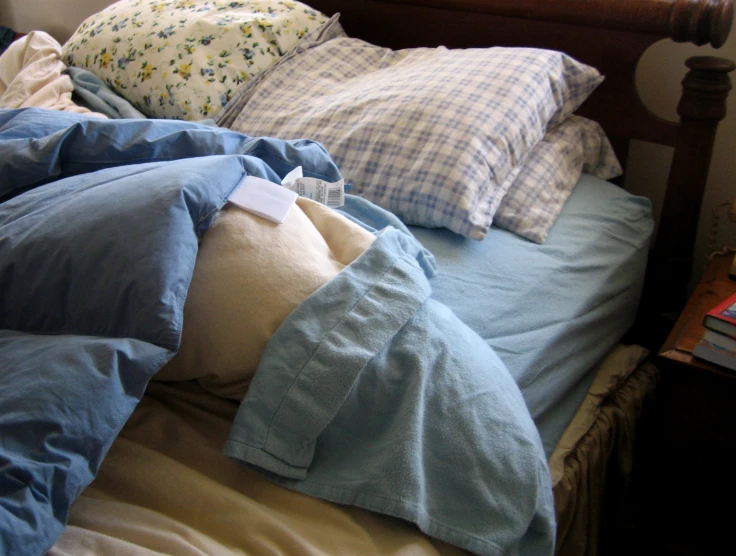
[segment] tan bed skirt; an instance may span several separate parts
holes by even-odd
[[[268,481],[258,473],[223,456],[221,451],[238,404],[208,393],[194,383],[167,384],[154,382],[106,457],[96,479],[73,505],[68,527],[52,549],[50,555],[147,554],[206,555],[229,554],[462,554],[461,550],[426,537],[409,523],[346,506],[341,506],[293,492]],[[623,477],[630,473],[634,439],[634,429],[644,397],[655,387],[657,370],[649,364],[637,365],[646,352],[640,348],[619,346],[605,359],[584,403],[550,459],[559,525],[558,554],[595,554],[599,530],[597,526],[602,510],[602,489],[611,465],[618,467]]]
[[[615,364],[606,369],[605,361],[583,403],[560,440],[550,459],[550,470],[553,481],[557,522],[557,554],[561,556],[594,556],[599,553],[602,524],[612,531],[619,529],[626,520],[625,511],[633,464],[637,425],[644,405],[654,391],[659,380],[659,370],[649,362],[637,363],[630,372],[623,374],[615,369]],[[604,523],[604,510],[611,512]],[[618,353],[623,358],[633,354]],[[615,476],[615,487],[610,483]]]

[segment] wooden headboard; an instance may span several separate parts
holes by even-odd
[[[391,48],[444,45],[459,48],[493,46],[530,46],[560,50],[599,69],[607,78],[578,112],[601,123],[611,139],[618,156],[625,165],[630,140],[637,139],[675,147],[655,248],[652,253],[645,300],[658,311],[678,311],[684,304],[692,267],[696,230],[717,124],[725,115],[725,103],[730,87],[729,72],[735,68],[731,61],[712,57],[699,57],[688,60],[689,72],[683,83],[683,92],[678,109],[680,123],[666,121],[654,115],[642,103],[635,89],[635,68],[644,51],[655,42],[668,37],[676,41],[722,46],[730,31],[733,14],[733,0],[308,0],[309,5],[330,15],[340,11],[342,24],[349,35]]]

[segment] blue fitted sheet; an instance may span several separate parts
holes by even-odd
[[[521,389],[549,456],[586,393],[592,380],[594,366],[623,336],[634,320],[643,282],[647,254],[653,229],[650,203],[647,199],[631,195],[615,185],[584,174],[545,243],[539,245],[494,227],[483,242],[476,242],[444,230],[410,227],[411,231],[437,259],[438,274],[431,282],[434,297],[448,306],[492,347],[507,366]]]

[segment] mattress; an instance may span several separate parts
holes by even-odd
[[[493,348],[507,366],[519,386],[542,437],[548,458],[592,383],[596,364],[617,344],[634,321],[643,283],[648,249],[653,230],[650,202],[603,180],[584,173],[543,245],[538,245],[504,230],[493,228],[483,242],[473,241],[443,229],[409,228],[414,235],[435,257],[439,274],[432,279],[433,297],[449,307]],[[379,229],[388,224],[404,226],[388,213],[376,210],[362,200],[352,198],[346,208],[347,212],[372,227]]]
[[[407,522],[344,505],[337,505],[282,488],[263,475],[221,454],[238,404],[207,392],[191,381],[172,384],[154,383],[113,445],[95,480],[72,507],[69,524],[50,554],[110,553],[139,554],[162,552],[174,554],[309,553],[451,554],[457,549],[429,538]],[[555,308],[558,318],[579,327],[578,320],[601,323],[612,347],[633,317],[643,264],[638,264],[641,249],[646,253],[646,243],[633,240],[636,233],[651,231],[649,204],[611,185],[585,177],[579,185],[548,242],[541,247],[496,229],[486,245],[469,242],[454,251],[440,248],[445,243],[451,246],[457,237],[435,230],[412,229],[436,258],[440,274],[432,280],[435,295],[451,301],[454,288],[466,288],[462,293],[485,303],[455,305],[455,310],[489,323],[483,338],[502,347],[511,335],[501,333],[505,322],[483,317],[505,309],[506,326],[523,326],[530,317],[513,310],[515,306],[534,307],[535,301],[511,295],[498,271],[515,272],[523,284],[536,285],[540,295],[561,282],[555,275],[562,272],[577,289],[578,296],[562,295]],[[531,401],[535,385],[556,383],[558,406],[534,413],[542,430],[563,430],[588,390],[586,382],[598,376],[597,400],[623,385],[642,355],[617,348],[604,359],[603,347],[591,343],[584,347],[576,341],[575,347],[594,351],[586,357],[557,357],[558,373],[544,367],[543,379],[529,381],[524,392]],[[555,327],[552,311],[537,311],[538,332],[555,331],[525,358],[507,359],[522,362],[513,367],[514,377],[535,376],[535,366],[564,348],[564,327]],[[602,406],[593,402],[591,410],[576,416],[574,431],[568,430],[565,451],[556,454],[560,462],[581,456],[574,446],[586,446]],[[566,500],[579,489],[581,463],[576,464],[577,475],[562,474],[560,465],[549,467]],[[381,218],[391,218],[352,198],[346,208],[347,213],[369,220],[367,225],[381,227]],[[594,239],[592,248],[571,233],[572,226],[584,226],[587,240]],[[462,283],[462,263],[467,277],[476,272],[486,280],[481,284]],[[578,530],[582,525],[564,515],[564,531]],[[606,287],[604,305],[590,292]],[[586,362],[605,359],[601,371]],[[526,250],[526,256],[510,256],[510,249]],[[580,260],[583,252],[591,255],[584,264]],[[566,377],[572,370],[578,373],[578,379]],[[552,272],[545,279],[540,271]]]
[[[427,279],[436,267],[435,256],[414,239],[396,229],[385,229],[375,237],[346,222],[327,228],[327,236],[317,233],[313,240],[325,242],[327,237],[353,243],[341,230],[352,228],[372,239],[363,253],[343,270],[320,286],[292,311],[270,337],[249,390],[235,417],[225,416],[225,421],[236,425],[230,428],[228,446],[234,442],[248,450],[234,458],[282,476],[265,475],[293,490],[345,504],[359,506],[415,522],[425,533],[473,551],[493,553],[499,542],[544,543],[543,550],[529,553],[551,553],[555,526],[550,477],[538,433],[514,379],[487,342],[435,299],[428,298],[431,287]],[[211,184],[229,190],[245,170],[262,173],[273,179],[262,159],[215,156],[146,164],[142,169],[160,178],[165,172],[167,188],[155,189],[124,187],[127,202],[111,208],[97,188],[118,182],[139,171],[137,167],[122,164],[131,153],[141,154],[119,141],[108,143],[99,141],[111,123],[56,112],[54,121],[44,121],[47,112],[34,109],[9,113],[16,134],[24,121],[39,125],[34,134],[47,134],[46,125],[64,128],[67,119],[74,120],[73,133],[53,135],[57,141],[76,142],[77,148],[53,150],[64,164],[39,164],[31,149],[17,149],[8,143],[9,167],[13,168],[12,160],[23,159],[22,170],[11,171],[10,193],[49,177],[38,173],[59,167],[73,174],[75,153],[85,152],[84,164],[110,164],[110,154],[119,154],[118,166],[67,178],[47,187],[38,187],[5,203],[9,230],[20,246],[5,256],[28,260],[24,253],[39,252],[36,241],[46,246],[50,234],[65,245],[59,256],[80,255],[74,264],[60,261],[58,266],[68,268],[68,276],[89,276],[89,263],[111,276],[96,281],[96,287],[113,287],[112,295],[104,291],[97,297],[117,299],[113,293],[126,289],[127,279],[113,285],[112,276],[123,276],[109,261],[100,266],[95,245],[90,243],[89,227],[105,245],[105,254],[116,253],[115,261],[151,259],[151,263],[134,270],[132,265],[121,264],[132,273],[131,284],[150,283],[179,284],[178,277],[187,279],[187,267],[195,270],[187,300],[210,306],[195,291],[202,269],[212,270],[198,256],[213,251],[201,246],[194,266],[196,231],[204,232],[206,222],[213,227],[201,241],[209,244],[215,230],[228,225],[223,214],[214,223],[214,216],[227,195]],[[114,479],[104,494],[119,500],[127,469],[137,470],[129,489],[152,491],[149,485],[165,474],[170,478],[157,493],[153,505],[161,505],[161,511],[179,521],[175,514],[182,503],[172,503],[190,481],[185,470],[170,473],[155,462],[121,465],[111,458]],[[238,277],[262,277],[270,288],[279,268],[290,269],[301,257],[283,252],[282,241],[270,249],[258,242],[244,247],[237,260],[251,263]],[[121,137],[134,137],[138,147],[151,147],[145,133],[172,144],[178,138],[162,132],[175,127],[186,138],[192,126],[167,122],[152,123],[127,120],[120,124]],[[144,426],[151,435],[143,438],[151,451],[165,450],[164,440],[197,451],[197,441],[186,437],[180,426]],[[77,311],[70,316],[65,311],[57,321],[82,327],[73,318],[83,319],[83,324],[117,337],[116,328],[104,328],[115,311],[83,311],[85,299],[73,298]],[[161,203],[150,202],[147,196],[170,192],[171,199],[164,199],[166,208],[188,200],[198,209],[170,209],[174,223],[162,227],[175,233],[153,233],[149,228],[158,226],[169,212],[143,213],[135,209],[142,204],[160,207]],[[101,210],[134,210],[137,218],[136,233],[148,236],[148,242],[132,241],[118,232],[117,221]],[[98,306],[119,308],[138,326],[148,318],[148,301],[138,304],[107,302]],[[176,310],[163,326],[144,327],[162,331],[156,345],[172,346],[182,314]],[[29,235],[23,227],[34,223],[21,218],[25,212],[37,210],[37,204],[59,208]],[[295,209],[294,218],[312,230],[319,230],[323,220],[345,221],[322,206],[313,221]],[[278,239],[263,220],[236,211],[248,226],[264,232],[264,239]],[[19,333],[7,340],[21,351],[47,340]],[[180,311],[183,294],[178,288],[174,296],[143,285],[143,291],[155,300],[171,298]],[[50,291],[64,287],[67,275],[51,277],[32,275]],[[26,312],[27,303],[17,296],[7,315],[11,325]],[[144,248],[155,239],[154,252],[167,254],[153,265],[153,257],[130,253],[131,248]],[[247,248],[276,257],[267,266],[252,265]],[[55,222],[68,219],[67,209],[89,216],[67,230]],[[353,198],[344,211],[358,216],[370,206]],[[250,438],[257,421],[267,425],[266,443]],[[448,512],[448,491],[462,493],[454,499],[466,513]],[[477,491],[479,503],[468,503],[467,489],[481,484],[486,488]],[[72,197],[62,207],[44,202],[62,194]],[[231,261],[233,252],[220,243],[213,248]],[[226,298],[232,304],[234,294],[244,289],[231,282]],[[484,508],[474,512],[478,529],[468,527],[470,508]],[[57,332],[55,312],[42,332]],[[262,299],[246,302],[248,320]],[[116,411],[117,405],[104,403],[93,412]],[[217,397],[219,391],[202,378],[201,386]],[[402,485],[421,487],[401,494],[398,501],[395,495]],[[234,485],[239,497],[249,479],[245,477]],[[165,262],[171,259],[188,266],[180,272]],[[142,373],[136,391],[140,395],[149,375]],[[289,364],[301,349],[305,365]],[[178,193],[188,187],[211,197]],[[229,132],[195,129],[220,138]],[[124,400],[126,412],[134,407],[135,397]],[[110,415],[120,426],[128,415]],[[185,375],[168,379],[187,383],[192,377]],[[386,216],[373,206],[373,221]],[[110,519],[119,523],[125,514],[113,512]],[[417,514],[415,502],[431,502]],[[148,271],[164,275],[164,280],[149,278]],[[234,235],[253,239],[254,230]],[[159,367],[150,364],[144,372],[153,374]],[[442,415],[443,419],[424,419],[424,415]],[[227,328],[245,332],[236,322]],[[228,461],[218,447],[217,460]],[[376,431],[383,431],[382,442],[376,442]],[[59,358],[53,358],[43,364],[58,365]],[[188,240],[185,244],[169,242],[173,238]],[[117,430],[102,437],[111,442]],[[200,365],[209,375],[216,368]],[[100,461],[106,450],[92,454]],[[183,322],[191,327],[191,311]],[[182,332],[182,344],[188,344],[186,331]],[[393,482],[400,468],[402,481]],[[68,520],[59,518],[59,531]],[[302,238],[302,232],[294,232],[291,238]],[[498,518],[498,524],[489,517],[493,511]],[[507,536],[497,534],[506,525]],[[188,500],[200,498],[190,491]],[[152,311],[151,319],[164,312]],[[303,249],[300,256],[312,260]],[[87,248],[74,248],[78,241]],[[286,293],[279,288],[278,300]],[[124,445],[124,434],[116,445]],[[380,447],[389,445],[394,449],[387,451]],[[86,367],[73,370],[84,374]],[[193,517],[204,518],[198,510]],[[147,175],[135,179],[155,179]],[[39,309],[31,314],[47,314]],[[88,375],[99,376],[90,368]],[[370,425],[380,421],[382,428]],[[172,148],[164,150],[173,157]],[[275,150],[285,145],[273,144]]]

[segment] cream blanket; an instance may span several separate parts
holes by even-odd
[[[277,225],[236,207],[226,206],[202,240],[184,310],[184,322],[181,345],[177,354],[153,379],[169,381],[198,380],[203,387],[216,395],[238,401],[242,400],[268,341],[283,321],[301,302],[355,259],[372,243],[374,236],[335,211],[306,198],[299,198],[283,224]]]
[[[89,114],[104,118],[106,116],[75,104],[71,99],[74,88],[71,78],[63,73],[66,67],[61,58],[61,45],[47,33],[40,31],[33,31],[26,36],[14,42],[0,57],[0,108],[20,108],[35,107]]]
[[[301,197],[283,225],[276,225],[236,208],[225,208],[202,242],[186,304],[182,345],[178,355],[155,378],[171,383],[154,382],[112,447],[95,480],[73,506],[68,527],[52,550],[51,555],[106,554],[457,554],[460,550],[428,537],[406,522],[299,494],[270,482],[264,476],[222,455],[222,449],[241,399],[270,336],[303,299],[327,282],[363,252],[373,241],[373,236],[339,214]],[[601,364],[592,389],[549,461],[557,500],[556,511],[563,533],[572,526],[577,487],[573,484],[580,466],[566,466],[572,452],[589,434],[611,392],[618,391],[645,354],[642,348],[618,346]],[[578,553],[565,542],[561,553]]]
[[[222,449],[237,408],[235,403],[208,393],[192,382],[169,385],[154,382],[106,457],[96,479],[72,507],[69,524],[50,552],[50,556],[113,555],[118,556],[164,554],[187,556],[254,555],[418,555],[428,556],[465,554],[461,550],[425,536],[409,523],[349,506],[342,506],[294,492],[269,481],[259,473],[222,455]]]
[[[94,482],[73,505],[68,526],[49,554],[54,555],[108,554],[125,555],[170,554],[180,555],[281,554],[463,554],[461,550],[425,536],[409,523],[352,507],[345,507],[285,489],[221,453],[237,409],[237,400],[242,398],[270,336],[297,305],[355,259],[373,242],[374,236],[335,211],[300,197],[284,223],[279,226],[235,207],[226,207],[202,240],[186,303],[182,344],[177,356],[154,378],[170,383],[154,382],[107,455]]]

